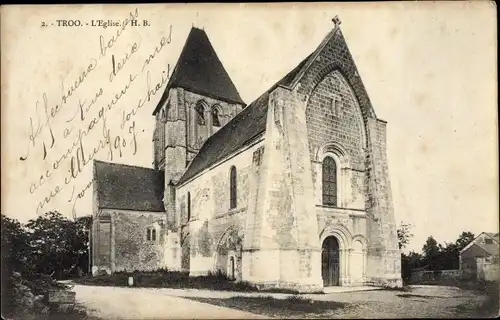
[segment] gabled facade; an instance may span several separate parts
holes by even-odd
[[[494,233],[482,232],[472,241],[460,251],[459,258],[459,266],[462,276],[466,278],[484,278],[485,276],[489,279],[496,280],[500,279],[499,256],[500,241],[499,240],[499,233]]]
[[[261,287],[277,287],[308,291],[319,291],[326,286],[367,284],[401,286],[400,252],[398,246],[386,154],[386,122],[377,118],[341,31],[336,20],[335,26],[318,47],[288,74],[246,107],[215,53],[204,31],[196,28],[192,29],[163,97],[154,112],[157,124],[154,139],[154,168],[164,172],[165,241],[163,267],[189,272],[193,276],[219,271],[236,280],[249,281]]]

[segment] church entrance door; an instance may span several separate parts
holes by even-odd
[[[340,268],[339,245],[338,241],[335,237],[331,236],[325,239],[322,246],[322,276],[325,287],[332,286],[339,286],[340,280]]]

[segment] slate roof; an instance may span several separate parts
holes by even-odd
[[[253,140],[257,136],[266,130],[266,125],[269,93],[279,86],[288,86],[302,68],[311,55],[306,58],[296,67],[237,115],[229,122],[210,137],[206,141],[188,167],[184,174],[178,182],[180,184],[190,179],[212,165],[228,156],[232,153],[245,146]]]
[[[204,30],[193,27],[188,36],[176,66],[173,71],[163,95],[153,113],[154,115],[164,103],[168,97],[169,89],[176,87],[180,87],[192,92],[215,98],[232,103],[236,103],[245,105],[236,88],[213,48],[207,35]]]
[[[163,212],[165,211],[162,199],[164,194],[164,171],[147,168],[106,162],[94,160],[94,187],[97,191],[98,207],[101,208],[156,212]]]

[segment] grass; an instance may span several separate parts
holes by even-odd
[[[297,317],[299,314],[301,318],[322,318],[330,316],[337,310],[344,308],[348,304],[331,301],[318,301],[297,296],[290,296],[284,299],[277,299],[270,296],[244,297],[240,295],[235,297],[218,299],[214,298],[188,298],[196,301],[239,310],[263,315],[271,317],[288,318]]]
[[[255,292],[260,291],[282,293],[297,293],[296,291],[284,289],[272,289],[260,290],[255,286],[247,282],[240,281],[238,282],[230,280],[223,274],[219,273],[211,274],[205,276],[189,277],[188,272],[183,272],[163,270],[155,270],[157,271],[137,272],[119,272],[109,275],[88,276],[72,280],[76,283],[87,285],[110,286],[115,286],[128,287],[128,281],[129,277],[133,277],[133,287],[156,288],[193,289],[199,289],[225,291],[250,292]]]

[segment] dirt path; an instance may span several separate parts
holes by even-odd
[[[288,305],[286,301],[279,303],[278,300],[286,300],[289,294],[250,293],[185,289],[150,288],[104,287],[76,285],[74,289],[77,300],[91,310],[92,314],[104,319],[216,319],[251,319],[276,317],[297,318],[444,318],[461,318],[474,317],[487,297],[476,292],[451,287],[425,286],[414,287],[409,291],[398,291],[386,290],[347,292],[313,295],[300,295],[305,298],[321,302],[316,305],[324,306],[323,310],[316,309],[312,310],[295,309]],[[284,308],[277,310],[265,305],[268,298],[275,299],[271,304],[276,303]],[[340,302],[341,308],[330,307]]]
[[[129,320],[136,319],[221,319],[252,319],[267,318],[252,313],[221,307],[177,297],[161,294],[150,289],[142,288],[108,287],[103,287],[76,285],[73,289],[76,293],[76,299],[89,310],[91,315],[107,320],[116,319],[125,319]]]

